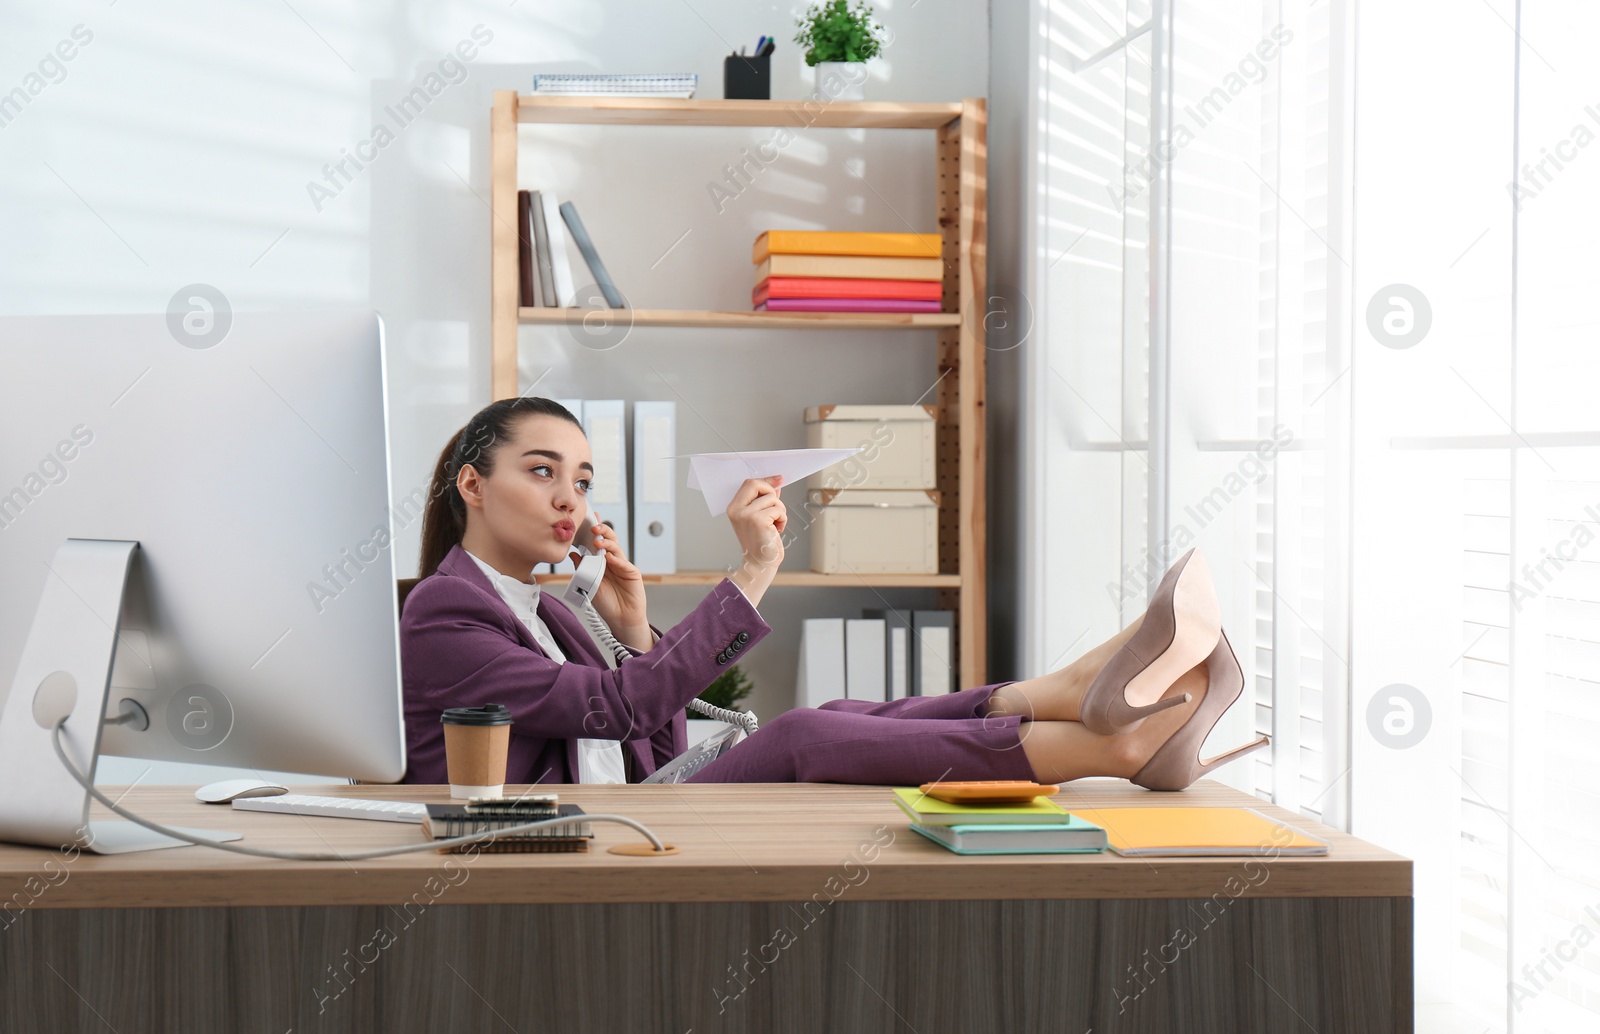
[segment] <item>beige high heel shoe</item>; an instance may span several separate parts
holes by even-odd
[[[1206,663],[1209,680],[1205,697],[1192,715],[1152,756],[1132,778],[1132,782],[1152,790],[1167,791],[1182,790],[1210,771],[1268,745],[1271,737],[1263,735],[1255,741],[1207,760],[1199,759],[1199,751],[1210,732],[1222,715],[1242,694],[1244,682],[1242,669],[1224,633],[1219,633],[1218,643]]]
[[[1165,574],[1137,631],[1101,669],[1085,694],[1080,707],[1080,722],[1093,733],[1111,735],[1150,715],[1187,702],[1191,698],[1186,694],[1163,700],[1160,696],[1188,671],[1205,660],[1215,648],[1221,634],[1220,611],[1207,563],[1197,546],[1180,557]]]

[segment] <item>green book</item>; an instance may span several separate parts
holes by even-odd
[[[912,830],[956,853],[965,855],[1063,853],[1097,853],[1107,848],[1107,835],[1102,828],[1070,814],[1066,822],[1016,825],[992,823],[949,825],[912,824]]]
[[[1027,804],[954,804],[929,797],[916,787],[895,787],[893,791],[898,806],[917,824],[950,826],[966,824],[1012,824],[1061,823],[1069,821],[1071,817],[1063,808],[1048,798],[1040,797]]]

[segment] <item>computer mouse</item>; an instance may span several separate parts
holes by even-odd
[[[274,796],[288,793],[287,787],[256,779],[245,778],[219,781],[201,786],[194,795],[201,802],[215,804],[225,804],[237,798]]]

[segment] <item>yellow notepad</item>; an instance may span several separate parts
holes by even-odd
[[[1328,844],[1251,808],[1141,807],[1137,808],[1073,809],[1073,814],[1105,829],[1110,847],[1120,854],[1133,856],[1230,855],[1244,856],[1273,855],[1327,855]]]
[[[1071,822],[1071,815],[1048,797],[1038,797],[1027,803],[996,804],[992,803],[951,803],[928,796],[916,787],[893,788],[896,803],[916,823],[937,825],[990,824],[1057,824]]]

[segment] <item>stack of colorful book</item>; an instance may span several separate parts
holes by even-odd
[[[897,805],[912,819],[912,830],[958,854],[1092,853],[1107,848],[1107,835],[1103,828],[1069,813],[1047,797],[1039,797],[1027,803],[952,803],[931,797],[915,786],[893,789]]]
[[[938,234],[769,230],[756,238],[752,254],[756,269],[752,301],[756,311],[789,312],[894,313],[935,313],[941,311],[944,273],[941,257],[941,240]]]

